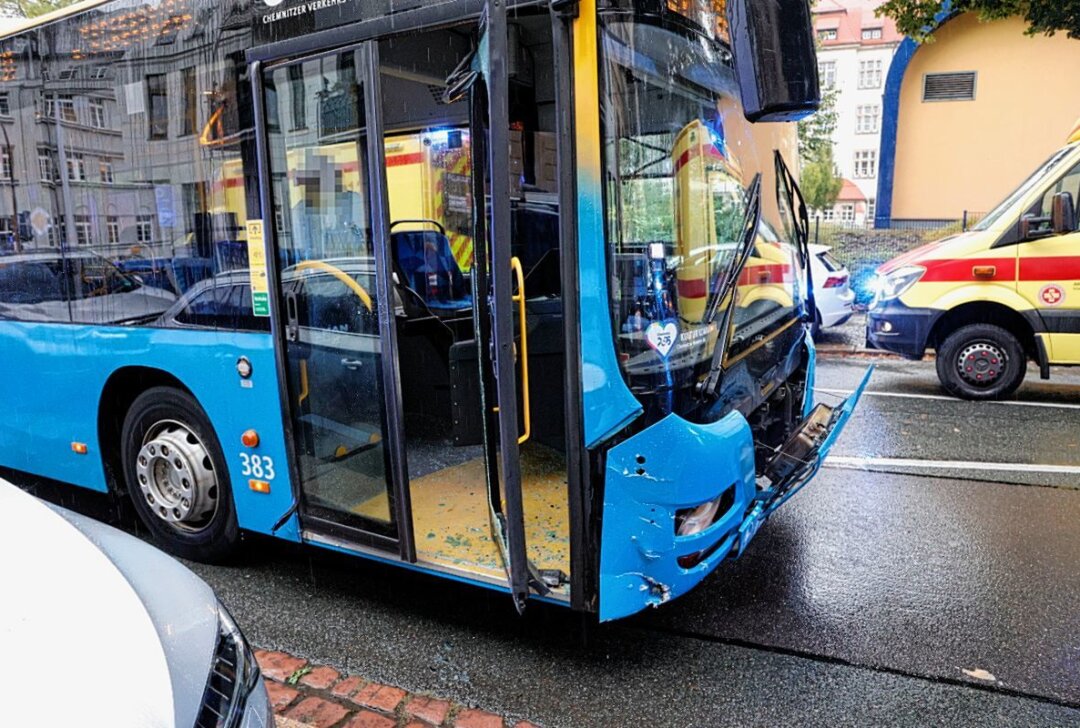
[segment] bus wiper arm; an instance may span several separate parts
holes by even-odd
[[[728,276],[724,281],[723,290],[717,290],[715,296],[706,312],[706,316],[703,323],[706,327],[713,323],[720,305],[725,299],[729,299],[719,324],[717,338],[708,374],[699,387],[700,397],[712,397],[719,383],[722,373],[724,357],[730,338],[730,324],[737,302],[736,285],[749,260],[755,244],[761,216],[761,174],[759,173],[751,184],[746,215],[744,219],[743,236],[736,257],[728,268]]]
[[[761,173],[754,178],[748,191],[747,200],[747,207],[742,226],[743,236],[735,256],[730,265],[715,271],[709,290],[713,292],[701,323],[706,327],[713,322],[721,303],[733,288],[748,260],[760,221],[761,201]]]

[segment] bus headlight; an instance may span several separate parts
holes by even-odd
[[[900,268],[885,275],[876,275],[871,284],[873,299],[871,306],[875,307],[880,303],[898,298],[920,280],[925,273],[926,269],[920,266],[911,265]]]

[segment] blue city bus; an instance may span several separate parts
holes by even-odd
[[[246,532],[315,545],[507,592],[519,611],[533,598],[616,620],[687,593],[724,560],[742,555],[761,524],[812,477],[853,410],[859,394],[836,406],[814,402],[813,302],[807,251],[807,213],[789,166],[797,154],[793,121],[813,112],[819,100],[814,43],[807,0],[107,0],[90,0],[0,36],[0,349],[2,353],[0,467],[127,498],[155,539],[173,554],[206,562],[227,558]]]

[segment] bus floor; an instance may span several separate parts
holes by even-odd
[[[506,575],[500,550],[491,533],[484,459],[477,456],[464,462],[411,479],[410,488],[414,529],[418,561],[449,568],[485,578],[505,581]],[[569,517],[565,456],[541,445],[528,443],[521,447],[521,467],[526,544],[529,560],[540,570],[560,570],[569,576]],[[379,517],[388,511],[387,496],[383,493],[351,509],[359,515]],[[564,586],[552,591],[568,597],[568,587]]]

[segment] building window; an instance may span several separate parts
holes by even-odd
[[[842,223],[849,224],[854,222],[855,218],[855,208],[854,204],[848,203],[840,205],[840,218]]]
[[[836,29],[823,29],[818,31],[818,36],[819,40],[824,41],[834,41],[838,39],[838,34]]]
[[[107,242],[110,244],[115,245],[120,243],[120,225],[118,216],[114,215],[108,215],[106,218],[106,232]]]
[[[66,160],[67,166],[67,175],[69,180],[74,181],[86,181],[86,172],[85,159],[83,155],[73,153],[68,155]]]
[[[869,224],[873,224],[876,218],[876,201],[873,197],[867,200],[866,217]]]
[[[181,135],[194,135],[197,125],[197,112],[198,108],[197,99],[196,74],[194,67],[183,68],[181,73],[182,83],[182,94],[183,110]]]
[[[93,98],[89,100],[89,125],[95,128],[106,128],[106,119],[105,100]]]
[[[151,243],[153,239],[153,232],[152,215],[146,214],[141,214],[136,217],[136,242],[143,244]]]
[[[0,115],[7,116],[11,116],[10,99],[10,95],[7,91],[0,93]]]
[[[80,246],[89,246],[92,242],[91,238],[92,232],[92,224],[90,215],[78,214],[74,216],[74,222],[76,237],[76,244]]]
[[[874,28],[863,28],[861,36],[863,41],[872,40],[878,40],[882,39],[882,27],[876,27]]]
[[[168,137],[168,120],[167,78],[165,74],[146,75],[146,83],[148,98],[148,139],[164,139]]]
[[[880,106],[875,104],[870,105],[861,105],[857,107],[857,114],[856,133],[878,133],[880,129]]]
[[[923,101],[969,101],[975,99],[977,72],[961,72],[959,73],[944,73],[928,74],[924,75],[923,94]]]
[[[13,177],[13,166],[14,148],[9,146],[0,147],[0,178],[10,181]]]
[[[40,179],[44,182],[54,182],[57,178],[55,166],[52,153],[45,149],[38,149],[38,158]]]
[[[109,70],[107,66],[97,66],[92,68],[88,72],[89,78],[95,80],[107,79]]]
[[[875,60],[864,60],[859,62],[859,89],[871,89],[880,88],[882,84],[882,62],[879,58]]]
[[[75,108],[74,99],[71,95],[61,95],[56,98],[57,110],[62,121],[74,123],[77,122],[77,116]]]
[[[854,163],[854,176],[857,178],[872,178],[876,176],[876,150],[860,150],[855,152]]]
[[[832,222],[834,219],[834,211],[832,208],[828,208],[821,211],[821,217],[824,222]]]
[[[110,161],[101,161],[99,165],[100,182],[110,184],[114,183],[114,178],[113,163]]]
[[[834,88],[836,80],[836,61],[828,61],[826,62],[819,62],[818,67],[820,84],[822,88]]]

